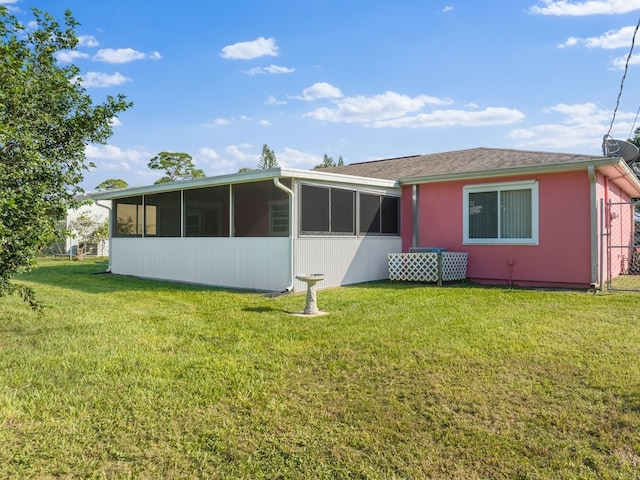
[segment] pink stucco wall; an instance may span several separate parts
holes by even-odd
[[[592,281],[591,270],[591,216],[590,183],[586,169],[585,171],[534,175],[519,177],[484,179],[480,181],[458,181],[419,185],[419,246],[430,246],[445,247],[450,251],[469,252],[467,277],[478,282],[523,285],[535,285],[588,287]],[[463,186],[468,185],[533,179],[539,181],[539,245],[463,245]],[[405,252],[412,243],[411,218],[411,187],[403,187],[403,247]]]
[[[608,214],[604,216],[605,228],[609,234],[610,248],[605,248],[604,256],[597,258],[602,258],[605,278],[614,277],[626,272],[629,267],[629,263],[634,254],[634,249],[630,246],[634,245],[634,224],[633,205],[629,204],[629,196],[605,177],[598,177],[598,184],[599,198],[603,198],[605,203],[612,202]]]

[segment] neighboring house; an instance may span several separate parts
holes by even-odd
[[[102,222],[109,219],[110,206],[110,202],[87,203],[75,209],[68,209],[64,227],[70,231],[71,235],[66,235],[64,246],[58,249],[62,251],[56,253],[62,255],[70,255],[74,256],[78,254],[78,247],[81,246],[84,255],[99,256],[109,256],[109,241],[89,241],[78,236],[77,232],[73,232],[73,223],[82,215],[88,216],[97,223]]]
[[[624,272],[627,267],[620,258],[629,258],[634,231],[633,208],[624,208],[624,203],[640,196],[640,181],[622,158],[481,148],[376,161],[331,168],[330,172],[377,178],[394,178],[402,188],[402,224],[403,252],[411,246],[434,246],[468,253],[467,276],[476,282],[527,286],[586,287],[599,285],[606,274],[614,276]],[[603,241],[612,238],[613,233],[627,253],[611,255]],[[603,213],[609,201],[614,203],[606,219]]]
[[[481,283],[588,288],[602,283],[603,272],[621,273],[623,267],[603,253],[601,234],[613,230],[610,219],[604,220],[603,207],[607,202],[625,202],[640,195],[640,181],[621,158],[482,148],[367,162],[311,171],[282,168],[91,194],[93,200],[112,200],[110,269],[113,273],[222,286],[274,291],[303,290],[306,286],[294,276],[319,272],[326,275],[322,288],[388,278],[387,254],[408,251],[411,246],[431,246],[468,254],[467,277]],[[624,220],[615,226],[623,238],[633,237],[633,217],[611,211],[609,217]]]
[[[303,290],[307,285],[295,279],[298,274],[323,273],[326,279],[318,287],[327,287],[388,278],[387,255],[403,248],[400,233],[400,189],[394,180],[369,179],[322,172],[277,168],[230,175],[90,194],[95,201],[110,200],[112,204],[109,267],[112,273],[184,282],[270,291]]]

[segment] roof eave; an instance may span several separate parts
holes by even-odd
[[[500,177],[504,177],[548,173],[576,171],[586,169],[591,166],[597,168],[617,166],[623,164],[629,171],[631,175],[635,177],[622,159],[618,157],[594,157],[593,159],[577,162],[531,166],[515,167],[444,174],[408,177],[398,178],[399,185],[411,185],[461,180],[471,180]]]
[[[287,168],[273,168],[275,169],[259,170],[176,182],[133,187],[109,191],[88,193],[86,197],[96,200],[104,200],[141,195],[216,186],[220,185],[248,183],[276,178],[292,178],[306,180],[342,183],[387,188],[399,188],[397,181],[332,173],[313,170],[307,170]]]
[[[640,180],[635,173],[622,158],[618,163],[613,165],[607,165],[599,167],[598,170],[610,178],[609,179],[619,187],[632,198],[640,198]]]

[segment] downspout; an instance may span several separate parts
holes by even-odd
[[[602,278],[598,279],[598,219],[597,196],[597,179],[594,166],[588,166],[588,174],[590,185],[590,215],[591,261],[591,286],[596,287],[601,284]]]
[[[107,209],[108,213],[109,225],[109,230],[108,247],[109,251],[108,260],[108,267],[106,272],[109,273],[111,272],[112,247],[113,227],[112,210],[110,206],[104,205],[99,203],[99,201],[95,200],[95,204],[100,207]]]
[[[412,246],[415,247],[419,246],[419,194],[418,185],[414,184],[412,188]]]
[[[293,292],[294,266],[294,232],[293,209],[293,204],[294,196],[293,191],[281,183],[279,178],[275,177],[273,179],[275,186],[289,195],[289,227],[290,249],[289,261],[290,263],[290,280],[289,285],[285,288],[285,292]]]

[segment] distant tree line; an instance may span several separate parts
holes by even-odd
[[[189,154],[180,152],[170,152],[162,151],[148,162],[148,167],[154,170],[163,171],[165,175],[154,183],[157,184],[167,183],[181,181],[198,178],[202,178],[206,176],[203,170],[196,168],[192,158]],[[276,168],[279,166],[276,155],[273,150],[267,144],[263,144],[262,151],[256,168],[244,167],[239,169],[239,173]],[[129,185],[123,179],[111,178],[100,183],[96,188],[99,191],[104,191],[125,188]],[[343,166],[344,162],[341,155],[336,161],[325,152],[322,162],[314,167],[314,169],[320,169],[339,166]]]

